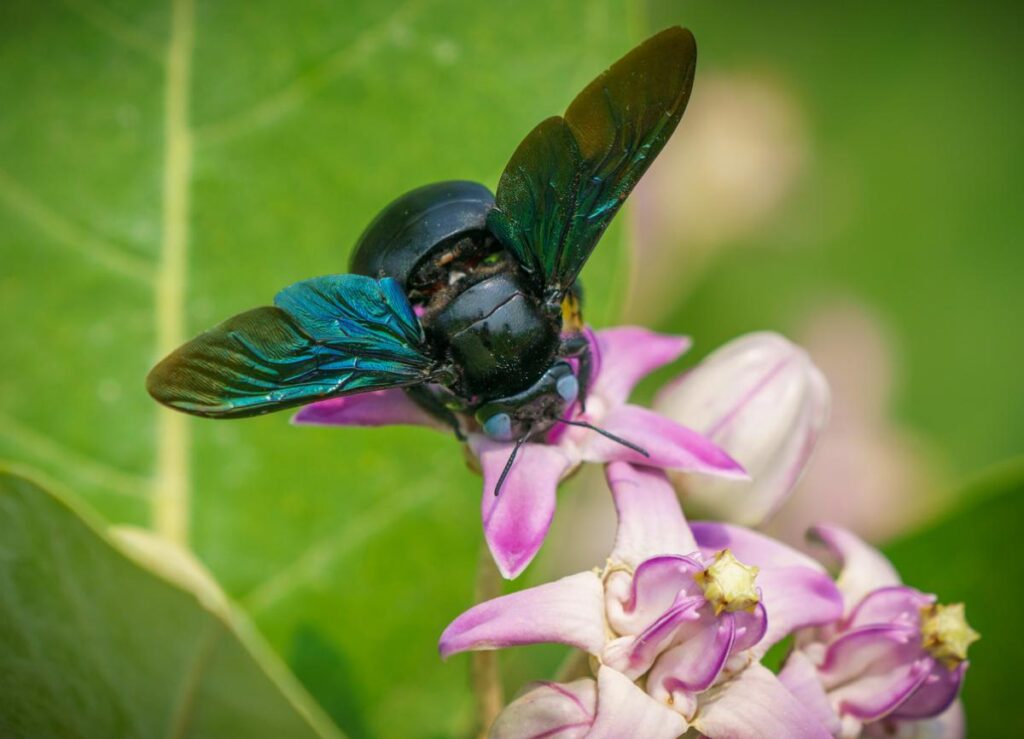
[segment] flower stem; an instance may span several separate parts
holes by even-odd
[[[478,723],[477,739],[486,739],[491,726],[504,705],[503,689],[496,651],[478,651],[471,654],[471,678],[476,700]],[[501,594],[501,576],[493,561],[486,543],[482,541],[478,564],[475,598],[477,603],[497,597]]]
[[[591,667],[590,655],[585,652],[578,650],[573,650],[565,659],[561,664],[556,674],[555,682],[572,682],[581,678],[587,677],[591,677],[595,674]]]

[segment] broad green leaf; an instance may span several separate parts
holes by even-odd
[[[980,479],[962,496],[974,504],[932,527],[890,545],[885,549],[906,583],[937,596],[944,603],[965,602],[968,621],[983,637],[969,648],[970,665],[963,691],[970,737],[1024,736],[1024,715],[1016,707],[1019,696],[1019,677],[1024,658],[1024,642],[1020,634],[1021,615],[1024,610],[1024,560],[1021,556],[1021,523],[1024,519],[1024,459],[1019,458]]]
[[[70,736],[87,738],[226,737],[325,739],[341,736],[252,630],[246,619],[234,612],[212,581],[185,555],[169,556],[167,551],[152,552],[149,535],[134,534],[119,546],[90,516],[78,513],[68,500],[0,467],[0,734],[11,739]],[[163,571],[159,575],[139,562],[155,554]]]
[[[465,659],[439,662],[435,641],[446,623],[471,603],[480,532],[480,481],[467,472],[454,439],[418,429],[329,430],[289,427],[285,414],[237,422],[199,421],[161,410],[144,394],[143,377],[160,353],[230,314],[268,302],[279,288],[302,278],[345,270],[350,246],[380,207],[405,190],[438,179],[473,178],[492,186],[516,144],[540,119],[561,111],[582,86],[640,39],[625,1],[468,3],[451,0],[245,0],[17,0],[0,4],[0,333],[5,340],[0,373],[0,455],[37,466],[79,492],[111,522],[148,526],[189,545],[240,603],[340,726],[354,736],[454,735],[467,732],[474,721]],[[588,315],[599,324],[613,320],[625,281],[621,223],[605,236],[585,274]]]

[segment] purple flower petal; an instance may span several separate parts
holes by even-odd
[[[817,669],[804,653],[798,650],[791,653],[779,674],[779,679],[796,699],[813,714],[816,719],[834,735],[838,735],[841,727],[840,718],[833,709],[818,676]]]
[[[936,660],[929,675],[916,691],[893,712],[892,717],[900,719],[919,719],[935,717],[948,709],[957,697],[968,663],[964,661],[952,670]]]
[[[556,489],[561,476],[570,466],[569,460],[558,448],[541,444],[529,443],[523,445],[498,495],[493,493],[512,450],[513,444],[475,439],[475,450],[479,456],[483,473],[482,515],[486,540],[501,574],[508,579],[516,578],[536,555],[550,527],[556,504]]]
[[[699,637],[709,627],[714,626],[698,608],[706,603],[703,598],[694,597],[686,599],[669,609],[653,620],[643,632],[637,635],[621,637],[607,644],[601,656],[602,663],[617,669],[631,679],[637,679],[649,670],[661,653],[671,644]]]
[[[826,624],[836,621],[842,617],[842,598],[833,581],[825,573],[799,566],[795,567],[763,567],[755,580],[761,591],[762,603],[767,613],[767,627],[765,635],[752,649],[756,657],[763,656],[769,648],[783,639],[796,629]],[[754,559],[751,564],[759,564]]]
[[[406,392],[400,389],[385,389],[330,399],[309,404],[300,409],[292,418],[292,423],[300,425],[360,426],[412,425],[425,426],[440,430],[447,430],[446,426],[435,419],[411,399]]]
[[[711,739],[733,739],[739,737],[746,739],[831,739],[832,735],[827,728],[818,722],[811,711],[796,700],[774,674],[758,663],[752,663],[733,678],[721,684],[702,696],[700,710],[693,724],[700,732]]]
[[[626,402],[636,384],[646,376],[658,368],[674,361],[689,349],[692,343],[688,337],[659,334],[643,328],[624,326],[596,332],[597,348],[600,358],[600,368],[595,377],[592,390],[610,405],[618,405]]]
[[[658,657],[647,678],[647,689],[657,698],[667,698],[677,691],[697,693],[708,689],[718,676],[731,652],[735,634],[735,624],[731,614],[716,617],[710,607],[703,610],[701,622],[687,625],[686,633],[679,636],[677,645],[667,650]]]
[[[625,676],[610,667],[602,666],[598,673],[598,690],[596,718],[587,739],[622,739],[626,737],[643,737],[647,739],[675,739],[686,731],[687,725],[682,716],[652,698]]]
[[[933,604],[936,597],[921,593],[915,589],[904,586],[889,586],[872,591],[856,605],[843,625],[844,630],[854,629],[875,624],[898,624],[918,629],[921,619],[921,609]]]
[[[703,566],[694,559],[677,555],[667,555],[646,560],[638,566],[631,578],[627,572],[612,572],[606,584],[606,607],[609,623],[617,633],[635,635],[647,629],[669,609],[692,597],[697,597],[699,601],[704,602],[704,593],[694,579],[695,574],[703,570]]]
[[[684,517],[674,489],[661,471],[649,468],[639,468],[622,461],[608,465],[606,475],[613,497],[618,517],[615,545],[610,556],[611,560],[636,567],[644,560],[655,555],[678,554],[685,555],[697,552],[697,546]]]
[[[446,628],[440,639],[439,650],[442,658],[467,650],[486,650],[537,643],[561,643],[576,647],[592,654],[599,654],[605,642],[605,630],[602,583],[594,572],[584,572],[483,602],[464,612]]]
[[[755,606],[753,612],[741,611],[736,611],[732,615],[736,625],[736,634],[731,653],[737,653],[752,648],[766,636],[768,624],[767,613],[762,602]]]
[[[825,545],[838,560],[842,568],[837,584],[844,596],[847,612],[851,609],[868,593],[878,588],[902,584],[898,573],[881,553],[850,532],[838,526],[826,525],[817,525],[810,530],[808,537]]]
[[[490,739],[581,739],[587,736],[594,719],[597,698],[596,683],[593,679],[586,678],[566,684],[550,682],[533,683],[527,686],[519,697],[503,709],[491,727],[488,735]]]
[[[707,556],[711,556],[724,549],[729,549],[742,562],[763,568],[800,566],[823,572],[824,568],[812,558],[767,536],[739,526],[705,521],[697,521],[690,524],[694,536],[703,553]]]
[[[874,721],[892,712],[921,686],[930,673],[934,661],[926,656],[921,646],[919,632],[911,627],[879,625],[872,627],[865,627],[842,635],[829,645],[824,661],[819,670],[823,684],[840,713],[849,715],[863,721]]]
[[[623,461],[639,465],[694,472],[744,480],[746,475],[741,466],[721,449],[701,435],[647,409],[628,404],[610,409],[601,421],[602,428],[646,450],[650,456],[646,457],[635,451],[594,432],[587,433],[582,449],[582,456],[586,461],[597,462]]]
[[[919,720],[901,720],[888,717],[883,721],[865,726],[864,736],[882,739],[891,739],[895,730],[899,739],[962,739],[966,734],[966,729],[963,709],[961,701],[957,700],[944,712],[935,718]]]

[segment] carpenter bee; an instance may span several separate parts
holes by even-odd
[[[563,114],[545,119],[528,134],[511,157],[493,195],[484,185],[461,180],[429,184],[399,197],[372,220],[352,251],[349,273],[314,277],[281,290],[271,306],[255,308],[230,318],[176,349],[150,372],[146,388],[158,402],[201,417],[232,418],[261,414],[328,398],[388,388],[402,388],[426,410],[452,427],[458,437],[477,430],[496,440],[517,442],[505,471],[511,467],[518,445],[564,422],[573,403],[585,404],[591,348],[583,333],[577,276],[621,205],[676,128],[687,104],[694,76],[696,48],[691,32],[674,26],[640,44],[588,85]],[[644,453],[627,440],[611,438]]]

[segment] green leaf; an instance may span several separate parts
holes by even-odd
[[[189,545],[240,603],[343,729],[356,736],[464,735],[474,723],[466,660],[439,661],[435,641],[448,621],[470,604],[480,533],[480,481],[465,470],[459,445],[444,435],[417,429],[318,429],[289,427],[286,414],[233,422],[197,421],[158,408],[143,391],[144,376],[160,354],[227,316],[270,301],[279,288],[303,278],[345,270],[350,246],[379,209],[404,190],[440,179],[470,178],[492,186],[519,140],[542,118],[560,112],[586,83],[637,42],[624,0],[567,4],[527,0],[513,5],[440,0],[246,1],[37,0],[0,4],[0,257],[0,337],[0,456],[35,465],[78,492],[110,521],[148,526]],[[613,321],[625,282],[622,223],[604,237],[585,273],[588,317],[600,324]]]
[[[1019,700],[1020,669],[1024,661],[1024,641],[1021,637],[1021,617],[1024,612],[1024,559],[1020,554],[1021,524],[1024,519],[1024,459],[1016,459],[978,481],[964,495],[964,499],[978,502],[935,526],[888,546],[886,551],[908,585],[936,594],[942,603],[964,602],[969,623],[983,638],[969,647],[970,664],[963,691],[970,737],[1024,736],[1024,714],[1014,708]]]
[[[252,630],[246,619],[235,613],[214,584],[186,555],[170,555],[165,544],[149,535],[132,534],[120,546],[87,516],[78,514],[66,499],[0,467],[0,726],[4,737],[175,737],[328,738],[341,736]],[[140,562],[154,555],[164,571],[158,574]]]

